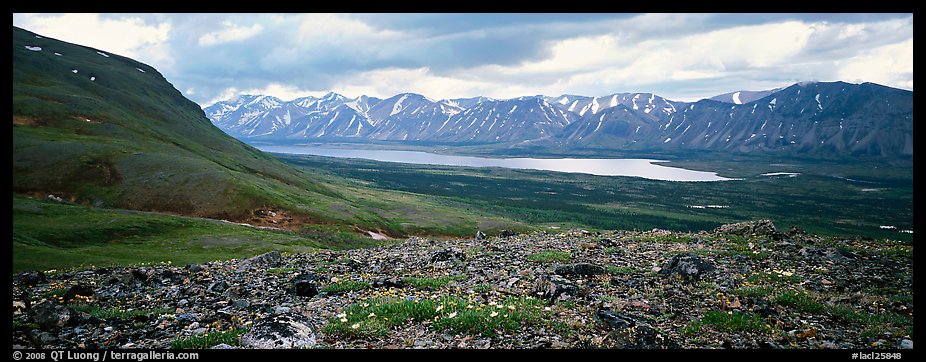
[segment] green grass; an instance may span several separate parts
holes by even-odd
[[[39,294],[40,299],[41,298],[54,299],[62,298],[66,293],[68,289],[69,288],[58,288],[53,290],[52,290]]]
[[[549,263],[554,262],[562,262],[567,261],[571,259],[570,253],[561,251],[547,251],[543,252],[532,254],[527,257],[527,260],[533,262]]]
[[[808,294],[809,293],[798,291],[787,291],[776,296],[774,300],[776,303],[796,309],[800,311],[816,314],[821,314],[828,309],[828,306],[824,303],[818,301]]]
[[[455,276],[445,276],[433,278],[421,277],[411,277],[403,278],[402,281],[416,288],[427,288],[436,289],[445,286],[453,281],[465,280],[465,276],[461,275]]]
[[[347,242],[329,245],[293,232],[260,229],[208,220],[146,212],[98,208],[76,205],[68,205],[13,196],[13,271],[58,269],[97,266],[127,265],[168,262],[178,265],[247,257],[273,250],[288,252],[305,252],[323,248],[357,247],[371,245],[371,239],[360,238],[354,243]]]
[[[352,304],[343,310],[343,317],[332,318],[323,330],[328,334],[352,338],[367,336],[383,336],[389,334],[391,328],[413,322],[430,321],[431,328],[469,335],[494,336],[499,330],[513,331],[529,325],[540,325],[545,319],[542,301],[531,298],[511,298],[494,305],[480,306],[463,299],[452,297],[444,297],[437,300],[409,300],[381,299]]]
[[[749,275],[745,280],[752,284],[771,284],[775,285],[800,283],[801,279],[799,276],[794,274],[790,275],[774,272],[757,272]]]
[[[122,309],[115,307],[103,308],[97,305],[85,304],[71,306],[74,310],[87,313],[94,317],[101,319],[130,319],[139,316],[145,316],[158,315],[172,312],[174,310],[170,308],[136,309]]]
[[[880,331],[890,331],[896,333],[902,333],[903,328],[912,324],[912,319],[902,315],[889,312],[883,313],[873,313],[861,311],[854,308],[842,305],[833,305],[818,301],[805,292],[789,291],[777,295],[774,300],[778,303],[795,309],[802,312],[806,312],[814,314],[827,314],[836,319],[850,323],[859,324],[869,331],[875,330]]]
[[[726,332],[768,332],[772,330],[761,317],[757,314],[734,311],[730,312],[716,311],[709,311],[700,319],[690,323],[682,329],[682,333],[688,335],[693,335],[703,330],[704,327],[709,327],[717,331]]]
[[[171,342],[171,349],[207,349],[220,344],[227,344],[233,346],[240,346],[240,336],[247,332],[247,329],[241,328],[232,330],[213,332],[208,332],[201,335],[176,339]]]
[[[345,280],[334,283],[324,287],[319,290],[320,292],[329,293],[341,293],[351,291],[357,291],[367,289],[371,286],[368,282],[359,281]]]

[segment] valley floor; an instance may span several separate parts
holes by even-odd
[[[777,230],[767,221],[724,226],[714,231],[691,233],[660,230],[593,233],[581,230],[558,233],[539,232],[478,239],[437,240],[413,237],[391,245],[373,248],[289,254],[269,253],[254,258],[182,266],[114,267],[45,274],[27,273],[13,277],[13,348],[244,348],[265,347],[342,348],[775,348],[913,348],[912,246],[900,242],[808,235],[797,229]]]

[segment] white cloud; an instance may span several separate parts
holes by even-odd
[[[150,25],[139,17],[130,17],[119,19],[101,18],[98,14],[81,13],[77,14],[14,14],[14,25],[54,38],[103,50],[113,53],[133,58],[160,68],[171,67],[173,60],[167,46],[172,24],[166,22]]]
[[[885,85],[912,90],[913,86],[913,39],[904,42],[886,45],[872,49],[849,59],[839,68],[838,75],[842,80],[853,82],[873,82]]]
[[[309,96],[319,97],[328,92],[326,91],[303,90],[296,87],[280,83],[273,82],[259,88],[252,88],[243,90],[233,87],[227,88],[208,101],[200,104],[202,106],[207,106],[217,102],[233,98],[241,94],[264,95],[270,95],[281,99],[285,101],[289,101],[298,98]]]
[[[198,44],[202,46],[211,46],[226,43],[240,41],[248,39],[260,33],[264,28],[259,24],[255,24],[250,27],[239,26],[228,20],[222,22],[223,29],[205,34],[198,38]]]

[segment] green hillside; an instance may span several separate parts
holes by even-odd
[[[209,122],[197,104],[185,98],[154,68],[127,58],[51,39],[13,27],[13,192],[43,196],[51,194],[80,203],[102,206],[155,211],[237,220],[254,218],[253,211],[262,208],[277,208],[290,211],[294,217],[331,218],[317,213],[318,206],[341,198],[338,193],[269,156],[226,135]]]

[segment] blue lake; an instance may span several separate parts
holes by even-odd
[[[515,169],[527,169],[574,173],[582,173],[603,176],[626,176],[668,181],[694,182],[735,180],[735,179],[720,177],[715,173],[662,166],[669,161],[646,159],[561,158],[491,158],[468,156],[447,155],[415,151],[377,150],[340,149],[301,145],[272,145],[254,144],[258,149],[268,152],[322,156],[342,158],[354,158],[388,162],[433,165],[479,167],[499,167]]]

